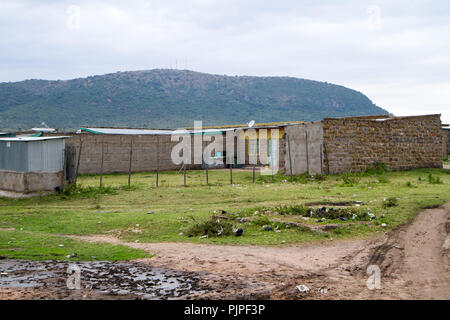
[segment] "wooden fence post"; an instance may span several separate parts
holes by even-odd
[[[133,137],[131,137],[130,150],[129,164],[128,181],[128,185],[130,188],[131,180],[132,163],[133,147]]]
[[[232,167],[233,169],[233,164],[234,163],[230,162],[230,183],[233,184],[233,172]]]
[[[306,154],[306,158],[307,172],[309,175],[309,157],[308,138],[308,134],[306,124],[305,126],[305,142]]]
[[[80,162],[81,155],[82,149],[82,139],[80,135],[80,144],[79,151],[77,159],[77,164],[75,173],[74,184],[76,185],[79,172]]]
[[[157,162],[156,177],[156,187],[160,186],[159,185],[159,157],[160,141],[159,136],[157,136],[157,155],[156,153],[157,158]]]
[[[292,164],[291,151],[291,147],[289,135],[287,135],[288,145],[288,151],[289,159],[290,173],[291,178],[293,174]]]
[[[100,188],[102,188],[102,179],[103,173],[104,157],[104,134],[102,134],[102,144],[101,161],[100,178]]]

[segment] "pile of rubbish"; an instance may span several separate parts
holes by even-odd
[[[326,219],[330,219],[334,220],[338,219],[343,221],[352,220],[368,221],[376,218],[375,214],[371,213],[369,208],[367,211],[361,211],[357,209],[353,208],[335,208],[319,207],[321,208],[313,209],[309,208],[304,215],[305,217],[316,218],[320,219],[318,222],[322,221]]]

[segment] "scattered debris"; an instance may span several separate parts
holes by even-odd
[[[328,289],[326,288],[321,288],[317,291],[320,291],[318,292],[324,295],[326,295],[328,293]]]
[[[300,292],[305,293],[310,291],[309,287],[308,287],[305,285],[299,285],[295,287],[297,288],[296,289]]]
[[[243,229],[241,228],[236,228],[238,229],[234,229],[233,231],[236,237],[237,236],[241,236],[243,233]]]

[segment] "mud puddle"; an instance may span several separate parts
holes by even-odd
[[[100,261],[80,262],[58,261],[41,261],[11,260],[5,259],[0,261],[0,288],[16,289],[32,288],[42,290],[56,290],[60,292],[66,292],[68,297],[72,296],[71,292],[76,292],[67,288],[67,279],[75,276],[79,269],[80,291],[87,292],[97,296],[102,295],[109,297],[131,299],[178,299],[190,295],[203,293],[208,288],[203,288],[199,285],[200,279],[198,275],[193,273],[176,271],[168,269],[156,268],[136,262],[114,262]]]

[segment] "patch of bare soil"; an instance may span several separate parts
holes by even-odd
[[[278,288],[272,292],[271,298],[299,298],[297,297],[321,299],[450,299],[449,253],[450,211],[450,203],[439,208],[426,210],[417,215],[415,219],[409,224],[392,231],[380,238],[372,241],[357,251],[341,260],[334,266],[330,268],[325,268],[307,277],[297,277],[290,281],[289,285]],[[366,274],[369,265],[379,266],[381,273],[380,289],[368,290],[367,281],[372,274]],[[293,284],[302,283],[313,289],[305,295],[292,290]],[[319,289],[328,289],[326,294]]]
[[[195,275],[197,288],[207,288],[205,291],[187,294],[189,298],[213,299],[253,298],[264,299],[450,299],[449,259],[450,241],[448,235],[450,228],[450,203],[441,207],[423,211],[409,224],[370,240],[327,241],[320,243],[278,247],[215,245],[184,243],[127,243],[112,235],[72,236],[85,241],[113,243],[143,249],[156,256],[152,258],[135,261],[142,268],[154,269],[159,268],[191,273]],[[369,265],[377,265],[381,272],[380,289],[369,290],[366,284],[369,276],[366,272]],[[295,288],[299,285],[305,285],[308,289],[303,293]]]
[[[203,281],[214,289],[200,297],[207,298],[235,298],[314,299],[450,299],[449,259],[448,220],[450,216],[450,203],[441,207],[423,211],[410,223],[373,240],[328,241],[324,243],[283,247],[233,246],[226,246],[180,243],[125,243],[129,246],[146,250],[156,255],[155,258],[141,260],[151,266],[168,267],[203,273]],[[369,290],[366,283],[369,276],[366,272],[369,265],[377,265],[381,272],[381,289]],[[80,237],[88,241],[104,241],[123,244],[119,239],[102,236]],[[305,284],[310,290],[301,294],[295,286]]]

